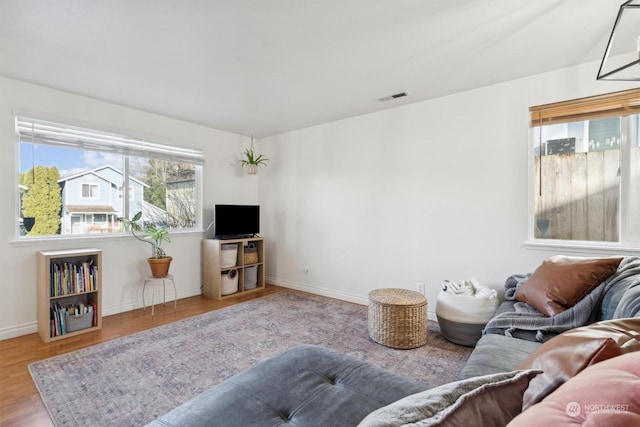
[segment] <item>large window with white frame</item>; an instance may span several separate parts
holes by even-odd
[[[540,106],[531,107],[532,172],[530,188],[533,196],[530,226],[530,240],[544,242],[560,242],[583,243],[590,246],[609,246],[640,247],[640,186],[640,90],[626,91]]]
[[[17,235],[21,238],[74,235],[122,233],[124,228],[117,218],[131,217],[139,211],[143,211],[143,221],[170,228],[187,230],[201,228],[200,174],[203,163],[202,150],[185,148],[102,130],[26,117],[16,117],[19,151],[18,195],[19,201]]]

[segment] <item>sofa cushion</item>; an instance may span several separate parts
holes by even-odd
[[[640,317],[640,281],[636,281],[635,284],[627,289],[622,296],[613,314],[613,318]]]
[[[540,401],[560,385],[574,376],[579,372],[589,366],[627,352],[640,350],[640,317],[629,319],[620,319],[600,322],[570,330],[559,335],[542,345],[518,366],[518,369],[539,369],[545,372],[533,379],[525,394],[523,408],[526,408]]]
[[[470,425],[471,419],[474,426],[503,426],[521,412],[521,398],[530,381],[540,371],[527,370],[494,374],[472,378],[447,384],[425,391],[414,394],[377,410],[368,415],[359,425],[359,427],[386,427],[410,425],[431,426]]]
[[[631,352],[590,366],[562,385],[543,400],[524,411],[510,422],[507,427],[545,427],[571,425],[588,427],[593,426],[622,427],[640,425],[640,352]]]
[[[481,337],[472,353],[457,378],[459,380],[487,374],[496,373],[515,370],[517,366],[542,344],[534,341],[530,341],[494,334],[488,334]]]
[[[627,276],[622,280],[617,282],[605,293],[601,303],[595,320],[608,320],[618,318],[628,318],[640,316],[640,274]]]
[[[518,301],[528,303],[540,312],[548,316],[554,316],[573,306],[603,281],[616,272],[622,258],[593,258],[554,256],[544,261],[520,287],[514,296]]]
[[[181,426],[198,427],[211,426],[240,427],[257,425],[274,427],[291,425],[308,426],[354,426],[371,412],[408,395],[427,389],[428,385],[390,372],[350,356],[318,346],[302,345],[265,360],[209,389],[152,422],[149,426]]]

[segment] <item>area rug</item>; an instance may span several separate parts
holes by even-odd
[[[370,340],[367,331],[367,307],[338,300],[296,291],[287,290],[214,311],[31,364],[29,370],[55,426],[140,426],[149,422],[214,385],[262,360],[301,344],[314,344],[328,347],[434,386],[454,380],[469,356],[471,349],[450,343],[442,337],[436,323],[429,322],[427,345],[413,350],[398,350],[385,347]]]

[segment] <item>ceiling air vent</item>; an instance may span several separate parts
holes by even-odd
[[[408,96],[408,93],[406,92],[402,92],[395,94],[379,98],[378,97],[378,101],[384,102],[387,101]]]

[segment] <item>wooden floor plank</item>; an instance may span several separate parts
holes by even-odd
[[[83,348],[186,318],[270,294],[279,292],[285,288],[271,285],[267,285],[265,289],[235,296],[219,301],[208,299],[203,296],[197,296],[179,300],[176,311],[173,307],[173,301],[164,305],[155,305],[155,316],[151,316],[150,307],[145,311],[140,309],[105,317],[103,319],[103,326],[101,330],[75,336],[62,340],[46,343],[41,340],[38,334],[31,334],[11,339],[0,341],[0,427],[24,426],[49,427],[53,425],[28,371],[27,367],[30,363]]]

